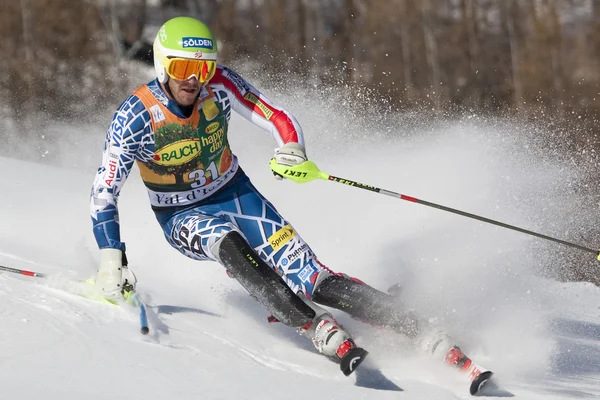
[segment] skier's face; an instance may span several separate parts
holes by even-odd
[[[170,77],[167,83],[175,101],[182,106],[188,106],[192,105],[195,101],[201,89],[201,85],[196,77],[192,77],[192,78],[182,81],[171,78]]]

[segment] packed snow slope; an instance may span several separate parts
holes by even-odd
[[[0,158],[0,185],[5,189],[0,214],[0,264],[49,274],[49,281],[0,272],[0,386],[3,400],[131,399],[441,399],[469,398],[467,382],[458,373],[420,353],[396,334],[365,325],[339,312],[333,311],[370,353],[370,365],[347,379],[333,362],[316,353],[311,344],[289,327],[266,323],[267,312],[215,263],[190,261],[168,246],[151,211],[143,185],[134,169],[120,199],[122,237],[127,244],[130,265],[139,278],[138,290],[149,307],[151,334],[140,335],[135,310],[102,304],[78,296],[75,281],[93,275],[98,259],[88,208],[89,191],[101,152],[104,131],[78,138],[61,157],[61,167]],[[552,263],[539,254],[540,240],[441,211],[323,180],[304,185],[274,180],[267,166],[274,146],[273,139],[236,117],[230,135],[232,146],[255,185],[277,206],[330,269],[346,272],[384,290],[398,282],[406,305],[449,331],[472,357],[495,372],[501,390],[493,394],[528,399],[583,399],[600,397],[600,288],[586,283],[560,283],[533,273]],[[449,121],[444,127],[410,131],[401,124],[391,130],[375,128],[352,134],[356,116],[311,111],[307,104],[287,98],[306,130],[308,155],[326,172],[531,229],[543,228],[545,219],[567,232],[578,200],[564,195],[565,183],[577,180],[578,171],[557,161],[539,159],[524,150],[519,138],[509,137],[501,128],[467,121]]]

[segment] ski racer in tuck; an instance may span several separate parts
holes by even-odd
[[[344,373],[350,374],[367,354],[321,305],[344,310],[354,317],[374,325],[388,327],[410,337],[417,337],[420,333],[415,319],[409,314],[400,312],[393,296],[379,291],[358,280],[330,270],[320,263],[312,250],[296,230],[252,184],[241,168],[228,143],[229,120],[232,110],[273,135],[279,147],[274,156],[276,163],[293,168],[307,160],[302,129],[296,119],[287,111],[273,104],[259,91],[233,71],[217,63],[217,43],[209,28],[194,18],[178,17],[167,21],[160,29],[153,44],[156,79],[140,87],[120,105],[114,115],[106,137],[102,161],[95,178],[91,194],[91,212],[94,234],[100,249],[100,263],[96,283],[104,297],[114,299],[135,286],[135,278],[128,268],[119,226],[117,199],[134,163],[138,165],[153,210],[169,244],[186,256],[196,260],[211,260],[219,263],[280,322],[297,329],[311,339],[319,353],[338,360]],[[446,335],[436,334],[428,349],[442,358],[457,350]]]

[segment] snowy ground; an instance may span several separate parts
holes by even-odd
[[[146,337],[139,334],[135,311],[101,304],[74,295],[69,280],[88,278],[96,268],[97,258],[88,211],[88,196],[104,135],[101,130],[90,148],[83,147],[75,169],[72,155],[58,168],[0,158],[0,185],[5,190],[0,215],[0,264],[47,273],[55,278],[45,281],[0,272],[0,386],[3,399],[195,399],[446,399],[469,398],[466,381],[448,368],[409,348],[403,338],[359,323],[336,311],[339,318],[371,353],[370,362],[378,371],[345,378],[334,363],[317,354],[307,340],[280,324],[267,324],[267,313],[215,264],[189,261],[168,246],[150,210],[143,185],[134,171],[120,198],[121,224],[130,262],[139,279],[138,289],[150,307],[151,334]],[[471,356],[494,371],[504,391],[497,394],[525,399],[583,399],[600,397],[600,288],[584,283],[560,283],[534,275],[531,264],[544,262],[531,253],[533,238],[425,207],[324,181],[303,185],[273,181],[267,166],[274,144],[269,137],[237,119],[231,135],[232,146],[254,183],[296,227],[328,267],[354,275],[383,290],[393,283],[401,283],[407,304],[445,326]],[[549,211],[546,217],[561,220],[572,210],[552,203],[552,195],[572,173],[560,166],[543,164],[516,155],[512,144],[483,129],[449,123],[448,129],[382,143],[380,136],[353,138],[336,144],[345,129],[343,120],[330,120],[324,132],[321,122],[301,112],[311,156],[324,171],[532,229],[529,207],[514,207],[516,203],[534,205],[538,198]]]

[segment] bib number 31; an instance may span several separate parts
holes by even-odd
[[[195,170],[189,173],[188,178],[194,181],[190,184],[194,188],[198,188],[202,187],[207,184],[206,171],[208,171],[211,176],[213,181],[218,178],[218,171],[215,162],[211,162],[206,170],[202,169]]]

